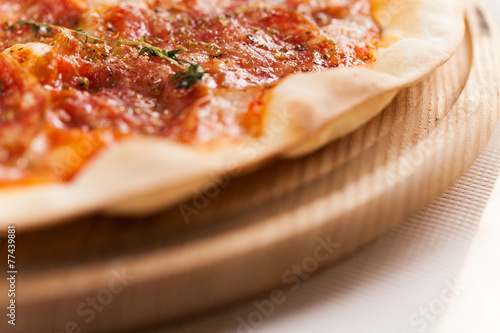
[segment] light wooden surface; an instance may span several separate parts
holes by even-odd
[[[468,15],[470,33],[454,58],[421,83],[400,93],[395,100],[381,115],[359,130],[310,156],[296,160],[275,162],[257,172],[240,177],[231,177],[221,185],[217,195],[207,194],[208,200],[188,201],[184,205],[197,210],[187,222],[177,206],[157,216],[142,220],[116,219],[94,216],[73,221],[49,229],[29,231],[18,235],[18,261],[23,263],[18,279],[18,323],[15,332],[63,331],[78,328],[85,332],[122,332],[170,321],[242,300],[285,283],[283,273],[313,257],[319,244],[330,241],[338,245],[327,258],[316,262],[318,267],[325,266],[357,249],[418,210],[451,185],[471,164],[488,140],[498,120],[498,93],[499,71],[496,60],[491,57],[493,47],[491,32],[480,11],[473,8]],[[121,274],[130,277],[120,285],[116,277]],[[90,303],[94,298],[99,302],[92,314]],[[0,297],[2,307],[6,304],[6,296],[3,292]],[[1,280],[0,290],[8,290],[6,282]]]

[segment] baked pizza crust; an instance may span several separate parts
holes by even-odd
[[[394,97],[401,88],[413,85],[445,62],[454,54],[464,35],[464,0],[373,0],[374,15],[382,26],[383,32],[376,63],[370,68],[358,68],[336,69],[323,72],[290,76],[273,88],[266,101],[266,115],[263,135],[257,139],[250,139],[242,143],[209,151],[202,151],[163,139],[146,138],[126,140],[104,150],[84,167],[76,178],[68,183],[0,189],[0,226],[16,224],[21,229],[43,226],[71,217],[98,211],[116,215],[143,215],[163,209],[211,186],[222,173],[238,174],[252,168],[273,157],[294,157],[306,154],[354,130],[378,114]],[[104,0],[108,3],[117,1]]]

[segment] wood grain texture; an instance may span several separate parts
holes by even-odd
[[[29,231],[18,235],[18,320],[15,332],[64,332],[66,324],[73,322],[84,332],[123,332],[174,320],[243,300],[283,284],[283,272],[313,256],[322,239],[339,245],[326,259],[317,262],[319,269],[352,252],[422,208],[456,181],[472,163],[490,138],[499,118],[499,60],[495,31],[481,9],[472,6],[468,11],[468,35],[454,58],[416,86],[403,90],[383,113],[359,130],[304,158],[274,162],[261,170],[241,176],[231,175],[182,205],[192,213],[187,220],[177,206],[161,214],[142,220],[109,218],[101,216],[86,217],[47,229]],[[91,317],[87,303],[93,298],[102,303]],[[124,273],[130,279],[120,282],[116,277]],[[6,294],[1,293],[0,305],[7,304]],[[0,284],[0,290],[8,290],[4,279]]]

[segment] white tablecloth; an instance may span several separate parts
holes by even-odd
[[[500,126],[492,141],[473,166],[452,188],[426,208],[354,255],[303,283],[297,291],[287,291],[285,303],[277,305],[272,312],[256,305],[266,301],[266,296],[221,312],[200,318],[172,328],[160,329],[154,333],[180,332],[221,333],[229,332],[260,333],[292,332],[331,333],[412,333],[417,332],[462,333],[500,333],[500,182],[498,178],[500,171]],[[486,0],[487,4],[500,24],[500,3],[496,0]]]

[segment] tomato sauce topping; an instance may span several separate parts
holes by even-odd
[[[297,0],[270,0],[265,2],[253,0],[187,0],[181,1],[153,0],[145,4],[127,3],[94,7],[81,0],[0,0],[0,7],[0,160],[0,184],[48,182],[69,180],[100,149],[125,137],[145,135],[162,137],[203,149],[207,149],[261,135],[264,111],[260,102],[266,92],[289,74],[320,71],[338,67],[369,66],[374,60],[375,47],[381,31],[371,15],[370,0],[344,0],[325,5],[315,1]],[[158,52],[175,51],[162,58]],[[19,24],[29,19],[29,24]]]

